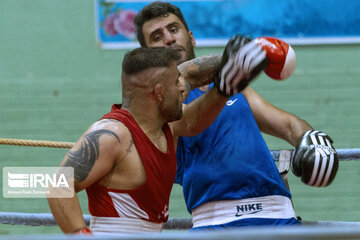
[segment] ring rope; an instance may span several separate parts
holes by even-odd
[[[74,146],[74,143],[72,142],[62,142],[54,141],[34,140],[16,139],[4,138],[0,138],[0,144],[3,145],[12,145],[23,146],[42,147],[61,148],[70,148]]]
[[[37,226],[53,226],[57,225],[55,220],[51,213],[28,213],[6,212],[0,212],[0,224],[24,225]],[[32,140],[16,139],[0,138],[0,145],[11,145],[26,146],[41,147],[64,148],[71,148],[75,143],[69,142],[46,141],[40,140]],[[181,230],[188,229],[192,227],[192,222],[191,218],[169,218],[168,222],[165,222],[164,229],[172,229]],[[339,160],[360,160],[360,148],[354,148],[352,149],[337,149]],[[360,222],[339,222],[325,221],[321,222],[313,221],[303,221],[304,225],[318,225],[345,226],[355,226],[360,227]],[[279,160],[280,150],[272,150],[271,153],[275,161]],[[90,215],[84,215],[84,220],[88,226],[90,222]]]
[[[50,213],[31,213],[9,212],[0,212],[0,224],[22,225],[35,226],[56,226],[57,224],[52,214]],[[183,230],[188,229],[192,227],[192,222],[191,218],[169,218],[167,222],[164,225],[164,229]],[[90,215],[83,215],[86,225],[90,226]]]
[[[52,214],[50,213],[32,213],[10,212],[0,212],[0,224],[22,225],[33,226],[56,226],[57,224]],[[192,228],[192,218],[169,218],[167,222],[164,225],[164,229],[179,230],[184,230]],[[314,225],[323,226],[334,226],[351,227],[355,227],[360,228],[360,222],[333,221],[306,221],[302,220],[302,224],[305,226],[316,226]],[[83,215],[86,225],[90,225],[90,215]]]
[[[0,145],[12,145],[23,146],[40,147],[61,148],[69,148],[73,147],[75,143],[71,142],[48,141],[44,140],[34,140],[16,139],[4,138],[0,138]],[[336,149],[338,156],[339,160],[360,160],[360,148],[354,148],[350,149]],[[271,154],[274,160],[277,161],[279,160],[280,150],[270,150]],[[289,150],[293,152],[295,150]]]

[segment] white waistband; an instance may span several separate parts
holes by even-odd
[[[217,201],[206,203],[194,209],[192,212],[193,227],[197,227],[223,224],[242,219],[251,218],[271,218],[286,219],[295,217],[295,213],[290,199],[283,196],[275,195],[273,196],[268,196],[264,197],[232,200]]]
[[[91,216],[90,223],[90,228],[92,232],[97,233],[110,233],[114,234],[125,233],[123,234],[140,233],[161,232],[164,224],[151,222],[146,220],[115,217],[101,217]]]

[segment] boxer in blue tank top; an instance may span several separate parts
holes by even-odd
[[[187,208],[190,213],[198,207],[206,203],[215,201],[245,199],[277,195],[290,199],[291,195],[285,186],[267,146],[258,127],[249,105],[242,93],[231,97],[215,122],[207,129],[199,135],[192,137],[182,137],[178,139],[177,158],[177,171],[176,182],[183,186],[183,192]],[[245,218],[225,224],[213,225],[212,229],[223,226],[239,226],[268,224],[296,224],[300,222],[292,217],[287,219],[271,218]],[[185,103],[189,103],[205,92],[195,88],[190,93]],[[254,209],[249,209],[248,213],[243,213],[253,215]],[[234,208],[235,215],[239,212]]]
[[[293,172],[305,183],[325,186],[332,181],[337,168],[332,172],[328,182],[320,181],[325,175],[318,179],[317,171],[311,171],[314,165],[315,151],[307,154],[310,158],[303,157],[303,152],[309,150],[310,137],[319,136],[324,139],[327,135],[317,131],[311,131],[312,127],[305,121],[270,104],[248,86],[241,93],[231,97],[215,122],[206,130],[198,136],[178,138],[177,157],[178,165],[176,182],[183,186],[184,195],[188,211],[192,214],[193,224],[194,229],[211,228],[224,228],[236,226],[263,225],[286,225],[299,224],[293,209],[290,192],[286,188],[280,176],[260,131],[282,139],[296,147],[298,155]],[[145,6],[136,16],[134,20],[136,28],[137,39],[142,47],[168,47],[176,49],[182,56],[181,63],[195,58],[195,39],[178,7],[169,3],[156,1]],[[181,72],[187,82],[188,90],[214,81],[222,61],[220,56],[212,55],[191,63],[191,72]],[[189,103],[205,92],[195,89],[190,92],[185,103]],[[327,161],[334,156],[323,154],[322,160],[328,167]],[[330,143],[325,146],[320,146],[330,153],[334,152]],[[299,170],[309,167],[303,173]],[[320,142],[315,142],[318,147]],[[179,64],[178,69],[183,67]]]

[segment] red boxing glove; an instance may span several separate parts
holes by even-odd
[[[89,228],[85,227],[83,228],[82,228],[78,230],[77,230],[72,234],[77,235],[92,235],[92,232]]]
[[[296,63],[296,57],[295,53],[293,49],[290,45],[283,41],[279,39],[268,37],[260,37],[256,39],[257,44],[261,46],[266,52],[266,56],[268,60],[268,67],[264,70],[267,75],[271,78],[277,80],[282,80],[286,79],[291,76],[295,69]]]

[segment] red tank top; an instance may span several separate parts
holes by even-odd
[[[132,136],[136,148],[143,163],[146,175],[146,181],[143,185],[136,189],[128,190],[114,189],[108,188],[96,183],[90,186],[86,189],[88,197],[89,209],[91,215],[101,217],[118,217],[143,219],[158,223],[166,222],[168,218],[168,209],[170,193],[174,182],[176,171],[176,158],[172,133],[168,124],[164,124],[163,128],[167,141],[167,145],[168,149],[167,153],[162,152],[155,146],[138,125],[130,113],[125,110],[121,109],[121,105],[114,104],[110,113],[104,115],[101,119],[115,119],[121,121],[129,130]]]

